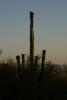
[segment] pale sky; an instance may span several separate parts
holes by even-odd
[[[46,49],[47,54],[46,55],[46,59],[47,61],[50,60],[55,63],[67,63],[67,0],[0,0],[0,48],[4,49],[3,50],[3,54],[0,57],[1,57],[0,59],[7,58],[8,56],[12,56],[14,59],[17,54],[22,54],[22,52],[26,54],[29,54],[29,41],[30,25],[29,12],[32,11],[34,12],[34,25],[35,43],[35,54],[39,54],[41,55],[43,49]]]

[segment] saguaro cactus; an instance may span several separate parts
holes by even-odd
[[[16,57],[18,68],[20,71],[20,56],[17,55]]]
[[[39,57],[37,56],[35,56],[35,64],[38,64]]]
[[[43,50],[42,53],[42,59],[41,68],[39,80],[40,81],[44,78],[45,72],[44,74],[45,70],[44,70],[45,58],[46,50]]]
[[[34,13],[32,12],[30,12],[30,64],[33,64],[34,62],[34,36],[33,23],[33,19]]]
[[[43,50],[42,55],[42,69],[44,66],[45,60],[46,50]]]
[[[20,71],[21,73],[20,62],[20,56],[17,55],[16,57],[18,69],[17,67],[17,74],[16,74],[18,79],[20,79],[21,75]]]
[[[24,72],[25,68],[25,54],[22,54],[22,69]]]

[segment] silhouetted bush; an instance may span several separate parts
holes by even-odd
[[[67,97],[67,75],[65,69],[66,71],[66,66],[63,68],[65,68],[64,72],[59,69],[61,69],[59,65],[53,64],[48,63],[44,65],[44,71],[42,72],[43,74],[43,76],[39,76],[42,74],[40,74],[41,72],[41,68],[39,67],[43,67],[37,64],[35,64],[31,66],[30,67],[29,63],[24,71],[21,70],[18,74],[22,75],[18,78],[19,77],[16,77],[17,72],[16,71],[16,66],[15,64],[5,63],[2,64],[0,64],[0,100],[4,99],[5,98],[11,100],[28,100],[26,99],[33,100],[51,100],[49,99],[54,100],[63,100],[63,98]],[[23,67],[22,64],[21,67]],[[63,74],[64,73],[66,74]]]

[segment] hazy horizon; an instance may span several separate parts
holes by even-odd
[[[0,48],[4,49],[2,55],[0,55],[0,59],[7,58],[8,56],[12,56],[14,59],[17,54],[23,54],[21,53],[29,54],[29,43],[30,25],[29,12],[32,11],[34,12],[34,25],[35,43],[35,54],[39,54],[41,55],[43,49],[46,49],[46,58],[47,62],[49,60],[55,63],[67,63],[67,44],[66,46],[67,40],[67,6],[67,1],[65,0],[27,0],[0,0]]]

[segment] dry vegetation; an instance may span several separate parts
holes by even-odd
[[[45,100],[46,97],[46,100],[62,100],[67,97],[67,69],[67,65],[64,65],[64,70],[61,69],[61,66],[54,64],[48,63],[44,65],[44,69],[43,71],[39,68],[42,68],[42,66],[37,64],[35,64],[32,66],[28,65],[30,64],[24,65],[25,66],[27,66],[25,70],[22,69],[23,68],[22,64],[20,67],[21,67],[22,70],[16,72],[17,64],[16,65],[12,63],[13,64],[9,63],[1,63],[0,66],[0,100],[4,100],[4,98],[11,100],[13,99],[16,100],[28,100],[26,99],[33,100]]]

